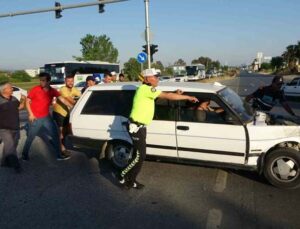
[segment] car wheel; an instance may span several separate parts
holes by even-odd
[[[122,141],[114,141],[110,143],[109,144],[107,148],[107,157],[111,162],[115,168],[120,169],[124,168],[128,165],[130,160],[131,160],[133,152],[132,147],[129,143]]]
[[[264,169],[264,174],[265,176],[271,184],[277,187],[285,189],[292,189],[300,187],[300,152],[294,149],[288,148],[280,148],[275,150],[266,156],[266,159]]]

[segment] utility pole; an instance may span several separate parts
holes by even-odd
[[[146,41],[148,58],[147,59],[148,64],[148,68],[151,68],[151,63],[150,56],[151,58],[150,47],[150,35],[149,18],[149,0],[145,0],[145,15],[146,31]]]

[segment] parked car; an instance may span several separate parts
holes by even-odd
[[[75,84],[74,88],[75,87],[80,91],[85,87],[86,83],[85,81],[80,81],[82,82],[78,82],[77,84]]]
[[[178,75],[174,76],[174,81],[177,82],[187,82],[188,80],[187,76],[185,75]]]
[[[167,82],[172,80],[172,77],[170,76],[159,76],[159,81],[162,82]]]
[[[27,91],[21,88],[15,86],[11,86],[13,87],[13,96],[15,96],[19,101],[21,97],[21,95],[25,95],[23,96],[27,97]]]
[[[290,82],[284,85],[283,86],[282,88],[285,94],[285,95],[290,96],[300,96],[300,77],[297,77],[295,78]]]
[[[268,181],[275,186],[288,189],[300,187],[300,133],[299,120],[260,112],[254,114],[249,105],[242,100],[236,93],[229,88],[219,83],[179,83],[167,82],[157,87],[163,91],[173,91],[180,89],[189,95],[195,96],[201,101],[210,101],[210,107],[223,112],[214,112],[198,110],[198,105],[187,101],[170,101],[158,98],[155,103],[156,108],[153,122],[147,128],[147,158],[156,159],[184,163],[206,165],[256,171],[260,174],[264,174]],[[132,158],[132,141],[126,130],[126,124],[131,110],[133,97],[136,89],[140,83],[113,83],[93,86],[86,91],[72,110],[70,120],[73,134],[71,138],[74,146],[81,147],[96,141],[100,150],[99,157],[106,157],[118,168],[124,168]]]

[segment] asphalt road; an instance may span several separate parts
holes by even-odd
[[[139,181],[147,185],[143,191],[132,190],[128,191],[120,189],[114,176],[114,170],[107,161],[96,159],[97,151],[72,151],[72,158],[67,161],[56,161],[53,150],[48,140],[37,137],[34,142],[29,162],[21,162],[25,171],[21,174],[16,174],[8,168],[0,168],[0,228],[164,228],[300,228],[299,213],[300,195],[299,190],[280,190],[270,185],[261,177],[254,173],[205,167],[146,161],[139,177]],[[25,133],[22,129],[22,135],[18,150],[21,151],[25,138]],[[251,76],[242,76],[236,82],[241,83],[246,78],[252,83]],[[242,92],[245,88],[240,83],[239,87]],[[254,86],[247,88],[247,91],[254,90]],[[234,81],[223,83],[235,85]],[[254,78],[263,81],[268,78]]]

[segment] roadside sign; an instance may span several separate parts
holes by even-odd
[[[147,54],[143,52],[139,53],[137,57],[137,61],[140,63],[142,63],[146,62],[147,58]]]

